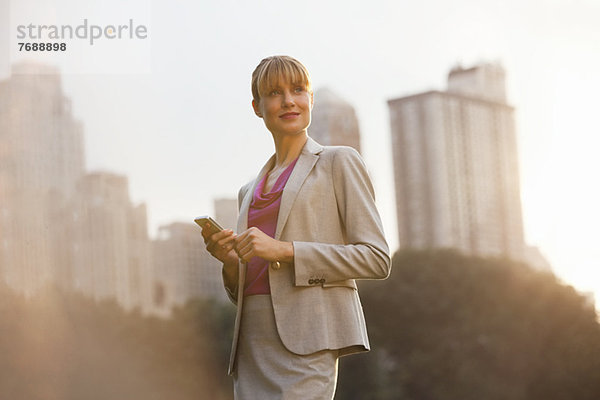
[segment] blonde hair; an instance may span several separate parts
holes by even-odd
[[[303,85],[307,91],[311,91],[312,87],[309,73],[305,66],[293,57],[282,55],[277,56],[272,56],[262,59],[252,74],[251,88],[254,101],[258,102],[263,94],[267,93],[271,88],[276,87],[280,79],[297,84]]]

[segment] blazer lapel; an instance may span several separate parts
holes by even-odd
[[[295,199],[303,183],[319,158],[319,154],[324,148],[311,138],[308,137],[293,171],[288,180],[284,189],[281,200],[275,235],[274,239],[279,239],[293,205]],[[275,160],[275,154],[266,162],[251,187],[245,195],[240,208],[240,218],[238,219],[237,232],[238,234],[245,231],[248,226],[247,222],[249,209],[256,187],[265,174],[271,169]]]
[[[319,158],[318,154],[322,151],[323,147],[309,137],[287,182],[282,195],[279,211],[276,230],[274,238],[279,239],[298,193],[304,182]]]

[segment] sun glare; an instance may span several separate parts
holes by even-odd
[[[594,292],[597,304],[600,304],[600,248],[597,243],[600,226],[600,191],[598,175],[600,171],[600,157],[598,153],[600,142],[600,123],[598,122],[597,95],[600,89],[600,78],[586,72],[586,68],[575,70],[566,65],[554,68],[554,85],[548,93],[552,98],[552,143],[550,160],[543,183],[539,189],[545,191],[536,195],[537,199],[546,199],[539,204],[543,212],[538,211],[538,215],[544,215],[553,222],[544,224],[551,229],[548,238],[552,245],[547,250],[557,275],[583,292]]]

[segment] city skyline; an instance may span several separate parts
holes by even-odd
[[[13,64],[11,77],[0,81],[0,129],[0,276],[0,282],[29,298],[50,286],[80,293],[97,301],[114,300],[126,310],[139,309],[142,313],[169,317],[174,306],[181,306],[193,298],[208,298],[223,302],[227,301],[222,285],[219,263],[206,251],[197,226],[191,223],[172,222],[159,228],[157,240],[149,240],[146,204],[132,204],[130,197],[128,177],[108,171],[89,171],[84,168],[85,160],[84,145],[85,133],[81,123],[72,113],[71,100],[63,91],[60,72],[53,66],[32,61]],[[235,200],[222,199],[214,203],[222,219],[229,222],[236,217]]]
[[[14,65],[11,78],[0,82],[5,93],[0,102],[11,99],[10,112],[0,116],[0,125],[8,134],[6,144],[14,144],[3,155],[3,193],[10,206],[3,208],[4,216],[22,216],[24,209],[10,204],[12,191],[22,196],[37,193],[43,210],[58,195],[59,202],[51,206],[52,214],[64,219],[60,225],[49,216],[43,224],[57,226],[57,239],[39,232],[37,236],[25,237],[25,243],[34,240],[51,241],[38,248],[52,254],[59,248],[68,248],[59,239],[72,241],[75,252],[71,261],[68,250],[58,257],[47,257],[51,266],[39,270],[42,274],[24,273],[22,282],[33,277],[79,291],[97,299],[116,298],[127,310],[141,303],[146,310],[167,317],[171,308],[197,296],[225,300],[220,281],[219,264],[205,250],[197,226],[191,223],[174,221],[158,227],[155,240],[149,241],[145,203],[134,206],[130,201],[127,177],[106,171],[85,171],[80,168],[85,159],[81,144],[85,136],[80,124],[71,113],[71,100],[62,93],[61,76],[56,68],[42,64],[25,62]],[[497,190],[518,185],[518,168],[512,107],[506,104],[503,67],[498,64],[479,64],[466,69],[456,67],[449,72],[447,91],[431,91],[389,100],[397,193],[407,193],[397,205],[399,229],[407,223],[408,230],[423,231],[414,237],[402,231],[401,248],[437,248],[451,247],[469,254],[488,256],[502,255],[529,263],[531,267],[548,269],[547,262],[536,247],[526,247],[523,239],[520,205],[518,191],[509,190],[506,198],[494,195]],[[485,196],[485,202],[478,205],[475,197],[461,205],[461,209],[470,204],[471,210],[448,209],[467,215],[471,222],[450,236],[444,234],[448,229],[455,230],[462,224],[457,220],[448,227],[442,222],[452,219],[443,212],[430,213],[432,199],[427,193],[432,189],[442,204],[455,196],[442,193],[448,183],[419,192],[406,185],[407,176],[414,175],[413,185],[422,186],[445,169],[451,181],[466,179],[470,174],[460,177],[463,167],[455,171],[451,165],[437,165],[438,159],[472,159],[480,166],[490,162],[486,172],[476,179],[481,187],[469,189],[459,197]],[[354,107],[328,89],[321,89],[326,99],[317,111],[317,138],[331,145],[350,145],[360,149],[360,136]],[[214,199],[214,216],[225,226],[236,226],[237,202],[234,198]],[[26,136],[28,145],[15,147],[25,116],[25,109],[38,117]],[[39,128],[45,125],[67,127],[57,148],[42,141],[52,137]],[[10,268],[4,270],[6,282],[30,295],[41,284],[15,284],[9,279],[16,269]],[[502,234],[505,222],[488,219],[495,214],[510,218],[509,231]],[[480,207],[488,209],[485,220],[477,221]],[[112,258],[121,262],[107,270],[106,261]],[[61,172],[74,164],[80,167],[65,175]],[[483,183],[496,175],[502,178],[497,182]],[[63,161],[58,164],[43,164],[46,159]],[[509,204],[508,209],[498,209],[497,202]],[[9,233],[8,243],[20,241]],[[41,158],[35,148],[46,148]],[[428,145],[422,148],[415,148],[416,141]],[[153,247],[150,251],[139,248],[140,244]],[[439,142],[434,146],[432,140],[435,133]],[[409,222],[415,215],[420,224]],[[9,219],[8,232],[15,230]],[[117,227],[124,223],[128,228],[124,231]],[[439,227],[433,235],[431,223]],[[119,250],[119,242],[130,244]],[[497,154],[493,147],[503,143]],[[479,153],[487,154],[491,160],[487,161]],[[97,258],[110,247],[109,254]],[[432,176],[422,173],[427,171],[435,171]],[[44,171],[48,176],[40,177],[39,171]],[[445,148],[444,142],[455,144]]]
[[[594,1],[548,1],[542,6],[535,1],[477,2],[464,0],[451,3],[431,1],[416,4],[376,1],[367,5],[356,2],[307,3],[301,10],[281,5],[295,19],[293,24],[264,3],[185,4],[174,7],[150,1],[153,19],[148,27],[153,57],[151,73],[120,75],[69,74],[62,77],[67,95],[73,99],[74,115],[85,124],[88,170],[109,169],[129,176],[133,201],[148,203],[150,233],[172,220],[189,221],[196,215],[211,212],[213,197],[234,197],[239,187],[252,178],[273,150],[262,121],[254,116],[250,107],[249,76],[262,56],[280,53],[293,55],[306,64],[312,74],[315,89],[328,86],[356,108],[362,135],[361,150],[372,175],[391,248],[397,248],[388,117],[385,102],[390,99],[445,86],[446,72],[458,62],[467,67],[483,60],[501,60],[507,71],[507,95],[509,104],[515,107],[521,170],[521,189],[526,241],[539,246],[549,258],[558,276],[581,290],[598,292],[599,251],[594,241],[600,221],[596,205],[600,200],[593,184],[600,163],[595,155],[599,125],[594,116],[594,94],[600,90],[600,56],[596,50],[600,34],[596,21],[600,8]],[[59,12],[98,17],[119,15],[119,6],[110,2],[88,8],[73,2]],[[7,48],[8,39],[0,39],[0,49]],[[43,13],[43,3],[35,8]],[[135,18],[135,8],[127,9]]]

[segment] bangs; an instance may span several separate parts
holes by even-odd
[[[306,90],[311,91],[311,86],[310,79],[307,69],[299,62],[291,57],[283,56],[275,56],[262,60],[254,72],[252,82],[252,92],[254,99],[258,100],[263,94],[267,93],[273,88],[280,86],[282,82],[303,86]]]

